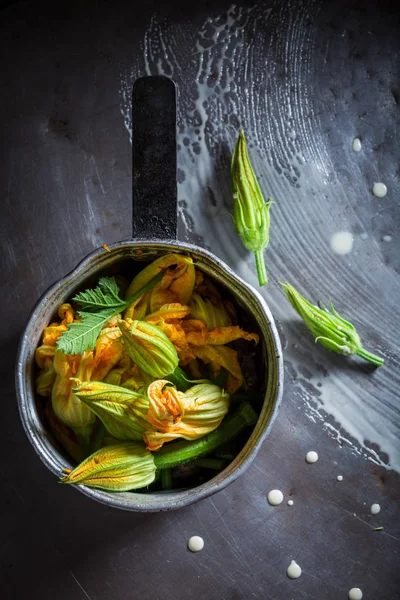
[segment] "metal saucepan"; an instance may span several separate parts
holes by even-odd
[[[34,355],[44,327],[51,321],[60,304],[72,297],[77,289],[81,288],[89,281],[95,281],[101,272],[112,272],[119,265],[128,261],[150,261],[164,254],[173,252],[191,256],[199,268],[227,290],[257,323],[261,334],[262,354],[265,366],[266,393],[260,416],[245,446],[228,467],[212,479],[196,487],[180,491],[157,493],[110,493],[82,486],[76,486],[86,495],[109,506],[134,511],[153,511],[168,510],[186,506],[219,491],[237,478],[251,463],[270,429],[281,400],[283,376],[283,364],[280,340],[270,310],[260,294],[242,280],[226,265],[214,255],[200,247],[177,241],[176,144],[176,88],[171,79],[158,76],[139,78],[133,86],[133,239],[109,245],[111,252],[99,248],[86,257],[74,270],[48,289],[34,308],[21,339],[17,360],[16,375],[16,387],[20,414],[26,433],[36,452],[48,468],[59,477],[64,467],[73,468],[41,418],[40,404],[35,397],[34,374]]]

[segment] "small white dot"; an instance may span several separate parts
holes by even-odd
[[[283,499],[283,494],[280,490],[274,489],[269,492],[267,497],[268,501],[272,506],[276,506],[282,503]]]
[[[349,600],[362,600],[363,596],[363,594],[360,588],[353,588],[349,591],[348,596]]]
[[[306,462],[310,464],[316,463],[318,460],[318,455],[316,451],[309,451],[306,456]]]
[[[381,511],[381,506],[377,503],[373,503],[370,509],[372,515],[376,515],[377,514]]]
[[[293,500],[288,500],[287,504],[289,505],[287,506],[293,506],[294,503]]]
[[[386,185],[380,182],[375,182],[373,185],[372,192],[376,197],[381,198],[385,197],[387,193],[388,190]]]
[[[336,479],[337,479],[338,482],[342,482],[343,481],[343,477],[342,475],[338,475]]]
[[[287,569],[287,576],[291,579],[296,579],[300,577],[302,573],[302,570],[300,566],[293,560],[292,560],[288,568]]]
[[[197,552],[202,550],[204,546],[204,539],[199,536],[192,536],[189,540],[188,542],[188,546],[189,550],[193,552]]]
[[[339,231],[332,236],[330,240],[330,246],[334,253],[339,255],[343,255],[347,254],[352,251],[354,239],[352,233],[348,231]]]

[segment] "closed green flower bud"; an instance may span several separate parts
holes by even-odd
[[[105,447],[99,450],[86,459],[73,470],[61,478],[60,482],[68,484],[80,484],[112,492],[120,492],[143,488],[151,484],[155,478],[155,468],[153,456],[142,444],[133,442],[126,442]]]
[[[269,242],[269,232],[270,222],[269,211],[273,201],[269,199],[267,203],[264,202],[261,190],[252,167],[247,151],[246,142],[243,130],[241,130],[233,153],[231,167],[231,174],[234,210],[233,217],[235,228],[246,248],[255,253],[257,272],[260,286],[265,285],[268,281],[264,263],[263,250]]]
[[[149,399],[144,395],[126,388],[101,382],[78,382],[79,386],[72,389],[79,400],[90,408],[95,415],[101,420],[109,433],[118,440],[142,440],[142,434],[151,428],[147,420],[147,416],[149,405]]]
[[[376,366],[380,366],[384,363],[383,359],[363,349],[360,338],[354,326],[349,322],[345,320],[336,312],[332,303],[330,305],[332,313],[321,304],[321,308],[310,303],[292,286],[288,284],[281,284],[290,303],[304,321],[311,334],[315,337],[315,341],[320,343],[325,347],[333,352],[347,356],[356,354],[368,361]]]
[[[139,321],[135,320],[131,325],[124,321],[119,321],[119,326],[122,333],[127,353],[135,364],[144,372],[156,378],[162,378],[174,372],[179,363],[179,358],[175,347],[165,334],[157,327],[144,321]]]

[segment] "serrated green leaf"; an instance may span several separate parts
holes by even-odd
[[[83,310],[79,311],[82,321],[78,323],[71,323],[66,331],[57,339],[57,348],[67,354],[82,354],[86,350],[95,348],[97,338],[107,321],[121,312],[131,303],[142,296],[145,292],[153,288],[162,278],[165,273],[161,272],[129,298],[125,301],[119,300],[118,293],[111,301],[111,296],[115,294],[118,290],[117,282],[112,283],[113,278],[101,278],[99,282],[99,286],[93,290],[87,290],[76,295],[73,299],[82,304]],[[109,290],[109,295],[106,294],[104,290]],[[115,297],[121,302],[116,303]]]
[[[108,308],[121,309],[125,307],[125,301],[120,298],[118,285],[113,277],[105,277],[100,279],[97,287],[93,289],[89,289],[79,293],[72,299],[81,305],[83,310],[91,312]]]
[[[119,297],[119,287],[114,277],[101,277],[98,284],[101,289],[102,289],[104,293],[111,297],[116,301],[123,303],[126,302]]]
[[[58,338],[57,344],[57,348],[67,354],[82,354],[85,350],[94,348],[98,336],[108,320],[116,314],[114,308],[110,308],[94,313],[82,311],[79,313],[82,318],[82,322],[71,323],[68,330]]]

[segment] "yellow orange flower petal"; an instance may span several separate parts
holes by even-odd
[[[238,326],[230,326],[228,327],[223,327],[217,328],[212,331],[208,333],[207,340],[207,344],[214,345],[221,345],[226,344],[238,339],[244,339],[248,341],[254,341],[258,344],[259,338],[258,334],[253,333],[249,333],[243,330]]]
[[[41,345],[36,349],[35,354],[35,359],[36,363],[41,369],[45,369],[45,362],[46,364],[50,358],[51,362],[54,358],[54,356],[56,349],[56,347],[52,345]]]
[[[161,306],[156,312],[152,313],[146,317],[145,321],[151,322],[157,325],[158,321],[164,321],[167,323],[173,322],[177,320],[185,318],[191,311],[189,306],[178,303],[169,303]]]
[[[237,352],[234,350],[226,346],[219,346],[217,347],[209,345],[204,346],[192,346],[191,349],[194,355],[207,364],[211,364],[216,374],[218,373],[219,368],[224,367],[230,374],[228,379],[227,392],[232,393],[239,389],[243,382],[243,375],[238,361]]]
[[[185,272],[179,277],[174,280],[171,284],[169,288],[177,297],[177,301],[181,304],[188,304],[191,298],[193,291],[196,279],[196,271],[194,266],[192,263],[188,263]]]
[[[169,426],[177,423],[181,418],[184,413],[184,408],[181,402],[182,392],[177,391],[175,387],[165,380],[157,380],[150,385],[148,389],[149,404],[148,421],[154,426],[163,430],[168,429]]]
[[[58,314],[63,324],[67,325],[73,322],[75,317],[75,314],[73,309],[72,308],[71,304],[67,303],[64,303],[59,307]]]
[[[85,438],[89,435],[92,426],[95,420],[95,415],[86,405],[81,402],[71,390],[72,386],[71,378],[75,377],[83,381],[91,379],[94,365],[93,351],[86,351],[83,356],[77,355],[66,355],[57,349],[54,359],[54,368],[57,374],[52,391],[52,406],[55,414],[62,422],[72,428],[76,434]]]
[[[151,313],[158,311],[163,305],[177,302],[178,298],[177,294],[175,294],[172,290],[168,289],[161,289],[156,286],[151,292],[150,301],[150,309]]]
[[[118,327],[103,329],[97,340],[94,355],[94,368],[91,379],[94,381],[102,381],[108,373],[119,361],[122,355],[122,334]]]
[[[173,253],[160,257],[147,266],[134,278],[129,287],[126,294],[127,299],[131,296],[145,285],[160,272],[165,271],[165,274],[162,280],[152,291],[150,295],[157,290],[164,289],[168,289],[173,283],[175,279],[184,275],[189,265],[193,266],[192,259],[189,257]],[[139,312],[135,308],[135,302],[129,306],[125,312],[125,319],[134,317],[139,320],[143,319],[145,315],[142,310]],[[191,278],[188,275],[184,282],[183,288],[185,291],[182,297],[187,297],[188,287]],[[180,294],[175,294],[175,290],[171,290],[176,300],[180,301]],[[154,312],[155,308],[149,312]],[[139,300],[136,304],[139,306]],[[187,301],[180,303],[187,303]]]
[[[148,448],[152,450],[157,450],[166,442],[177,438],[194,439],[202,437],[217,428],[228,411],[229,405],[229,396],[217,386],[210,383],[202,383],[193,386],[184,393],[180,392],[166,380],[158,380],[151,384],[148,389],[149,404],[148,421],[159,431],[146,431],[143,436]]]
[[[63,332],[68,330],[68,325],[61,323],[62,324],[53,323],[44,329],[43,334],[43,342],[42,340],[43,345],[55,346],[58,338],[60,337]]]

